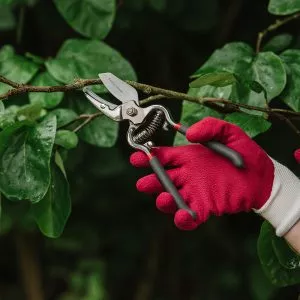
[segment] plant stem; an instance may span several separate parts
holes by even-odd
[[[279,19],[275,21],[276,22],[270,25],[265,29],[263,31],[259,32],[256,44],[256,53],[259,53],[260,51],[262,42],[265,36],[269,33],[276,30],[280,27],[291,21],[292,21],[300,17],[300,13],[297,13],[280,20]]]
[[[15,87],[6,93],[0,95],[0,100],[3,100],[8,98],[12,96],[18,95],[31,92],[45,92],[49,93],[56,92],[65,92],[74,90],[81,89],[86,86],[91,85],[101,84],[102,83],[100,79],[76,79],[73,83],[65,85],[59,86],[34,86],[17,83],[10,80],[2,76],[0,76],[0,82],[7,84],[13,87]]]
[[[274,113],[275,117],[277,114],[278,119],[282,120],[295,132],[298,137],[300,137],[300,130],[294,125],[290,119],[283,115],[279,113]]]
[[[77,132],[78,131],[88,124],[89,123],[94,119],[98,117],[103,115],[102,111],[97,113],[84,115],[79,116],[76,120],[85,119],[82,123],[73,130],[73,132]]]

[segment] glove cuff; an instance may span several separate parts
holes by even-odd
[[[265,204],[259,209],[254,211],[259,214],[264,218],[271,223],[276,230],[276,236],[282,236],[286,234],[300,218],[300,181],[295,174],[291,172],[288,168],[271,158],[274,165],[274,180],[271,194],[269,198]]]

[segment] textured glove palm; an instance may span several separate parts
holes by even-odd
[[[196,144],[174,147],[154,147],[153,152],[167,169],[169,175],[187,204],[192,209],[198,214],[195,221],[185,210],[178,210],[170,194],[164,191],[155,174],[151,174],[138,180],[137,189],[142,192],[159,194],[156,200],[157,208],[166,213],[175,213],[174,221],[177,227],[183,230],[192,230],[205,221],[212,215],[232,214],[253,209],[259,209],[267,202],[272,190],[274,175],[274,164],[267,154],[237,126],[214,118],[208,117],[189,128],[186,136],[189,141]],[[211,140],[217,140],[240,153],[244,160],[245,168],[241,169],[234,167],[230,161],[200,144]],[[134,152],[129,160],[136,167],[149,167],[147,155],[141,152]]]

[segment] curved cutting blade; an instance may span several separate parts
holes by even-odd
[[[138,106],[139,104],[138,94],[136,90],[136,89],[131,86],[111,73],[101,73],[98,75],[104,85],[112,95],[122,102],[125,103],[129,101],[135,101]]]

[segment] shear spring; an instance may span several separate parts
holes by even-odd
[[[149,141],[150,138],[154,135],[156,131],[162,127],[165,121],[165,117],[164,113],[160,110],[156,110],[154,114],[153,113],[153,117],[149,123],[146,123],[135,130],[132,137],[134,142],[138,144],[143,144]]]

